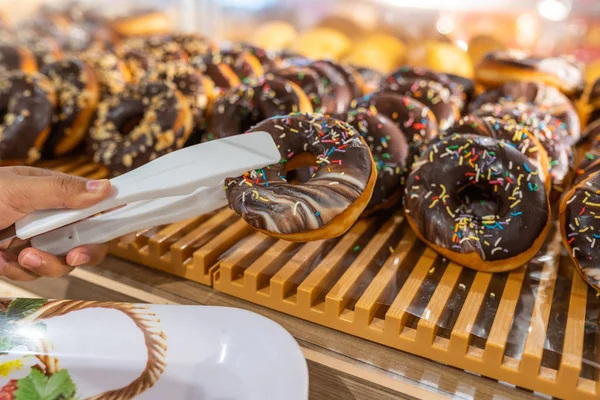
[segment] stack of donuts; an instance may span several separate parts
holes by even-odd
[[[272,54],[256,46],[238,43],[218,46],[200,35],[171,33],[162,14],[147,12],[109,21],[89,11],[72,8],[67,11],[44,10],[21,26],[2,28],[0,48],[0,108],[5,116],[0,131],[0,162],[4,164],[33,163],[41,157],[56,157],[82,150],[117,175],[186,145],[256,131],[270,132],[281,154],[281,162],[225,181],[225,190],[231,208],[254,228],[269,235],[291,241],[323,240],[344,234],[360,217],[403,208],[408,223],[427,245],[454,262],[480,271],[506,271],[525,265],[542,248],[550,227],[554,208],[559,210],[565,244],[586,280],[600,288],[600,258],[594,252],[600,204],[600,80],[585,92],[582,69],[568,57],[541,58],[510,51],[488,53],[475,70],[475,80],[416,67],[403,67],[386,75],[340,62],[312,59],[289,53]],[[573,100],[582,95],[586,107],[578,111],[587,125],[582,128]]]

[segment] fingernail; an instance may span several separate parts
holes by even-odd
[[[106,189],[107,186],[110,186],[110,182],[106,179],[101,179],[103,180],[95,180],[87,181],[86,184],[86,188],[88,192],[95,193],[100,192]]]
[[[37,268],[41,265],[42,261],[41,257],[38,255],[32,252],[27,252],[23,257],[21,261],[22,265],[27,268]]]
[[[81,266],[86,264],[90,262],[91,259],[89,255],[85,253],[77,253],[74,258],[70,264],[72,266]]]

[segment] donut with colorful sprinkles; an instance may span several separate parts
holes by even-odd
[[[539,172],[521,152],[504,142],[492,138],[468,134],[455,134],[432,143],[414,165],[406,183],[404,206],[407,220],[419,238],[443,256],[459,264],[476,270],[488,272],[502,272],[520,267],[532,258],[542,246],[550,225],[550,204]]]
[[[590,175],[585,175],[584,179],[563,196],[559,210],[560,225],[563,243],[581,276],[595,289],[600,291],[600,253],[596,245],[600,246],[600,174],[591,172],[595,169],[589,168]]]
[[[350,109],[366,108],[384,115],[393,121],[404,134],[410,150],[411,158],[411,162],[423,149],[427,142],[438,136],[439,132],[437,120],[429,108],[418,101],[406,96],[388,92],[378,92],[353,100],[350,104]]]
[[[363,216],[368,215],[376,211],[390,208],[397,205],[402,196],[409,165],[409,149],[404,134],[390,119],[373,108],[367,109],[360,108],[337,116],[336,117],[346,122],[356,129],[369,145],[377,170],[378,176],[373,194]]]
[[[225,190],[230,207],[254,228],[266,234],[289,241],[302,242],[327,239],[342,235],[355,223],[370,201],[377,177],[377,171],[369,148],[359,133],[349,125],[339,120],[315,114],[311,115],[297,113],[269,118],[252,128],[248,132],[263,131],[271,134],[281,154],[280,163],[249,172],[240,177],[225,179]],[[308,181],[297,185],[289,183],[286,176],[289,171],[311,165],[317,166],[316,171]]]
[[[453,134],[475,134],[504,141],[509,145],[514,147],[527,157],[540,173],[540,179],[544,182],[547,193],[550,193],[552,182],[550,175],[550,162],[547,153],[539,140],[522,125],[511,123],[492,117],[479,117],[475,115],[467,115],[457,122],[453,127],[446,131],[446,135]]]
[[[421,79],[412,79],[408,80],[404,79],[391,79],[388,77],[382,84],[381,91],[395,93],[410,97],[420,102],[429,108],[435,116],[440,130],[445,130],[452,126],[456,120],[460,118],[461,110],[458,102],[452,95],[449,89],[442,84],[433,80]]]

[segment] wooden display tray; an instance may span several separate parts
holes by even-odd
[[[600,355],[598,320],[600,300],[574,270],[571,261],[560,253],[560,245],[554,233],[544,256],[525,267],[508,273],[491,274],[472,271],[441,258],[417,239],[400,213],[391,216],[360,220],[343,237],[333,240],[300,244],[277,240],[252,230],[229,210],[220,210],[214,213],[164,227],[155,228],[114,241],[111,246],[112,254],[213,287],[217,290],[309,321],[440,362],[529,389],[562,398],[597,399],[600,395],[600,381],[598,363]],[[98,170],[79,160],[58,166],[63,172],[98,178]]]

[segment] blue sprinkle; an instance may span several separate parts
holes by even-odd
[[[510,212],[511,216],[518,216],[522,214],[522,212],[516,212],[516,213],[514,212]]]
[[[529,173],[531,173],[531,171],[527,164],[525,162],[524,166],[525,170]]]
[[[504,230],[504,228],[497,222],[496,221],[496,225],[499,229]]]
[[[318,217],[320,216],[320,212],[318,211],[314,214]]]
[[[528,186],[531,192],[532,190],[533,192],[533,187],[531,182],[528,182]]]
[[[593,233],[594,238],[600,238],[600,235],[594,233],[594,235]]]
[[[266,187],[270,186],[269,185],[269,182],[265,182]]]

